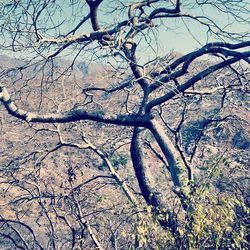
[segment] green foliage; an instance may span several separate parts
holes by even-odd
[[[120,153],[122,154],[118,154],[111,157],[111,162],[115,167],[124,166],[128,163],[128,159],[127,155]]]
[[[250,214],[249,210],[242,201],[238,200],[236,197],[226,196],[219,197],[217,194],[210,193],[207,188],[201,187],[196,190],[194,195],[190,198],[190,204],[192,204],[192,209],[184,214],[179,214],[176,223],[176,229],[173,231],[173,226],[168,223],[170,218],[166,216],[166,211],[160,211],[157,215],[149,212],[150,208],[148,210],[145,214],[144,219],[140,219],[135,226],[134,234],[130,235],[131,239],[130,240],[135,243],[131,249],[157,249],[176,250],[183,249],[195,250],[238,249],[249,249],[247,238],[249,231],[247,227],[247,218]],[[163,229],[159,224],[159,217],[162,221],[165,213],[166,225],[169,225]]]
[[[188,208],[184,211],[178,210],[176,213],[175,208],[170,209],[160,209],[156,212],[150,207],[147,208],[145,213],[146,215],[144,219],[139,221],[136,226],[134,238],[138,246],[132,249],[173,249],[194,250],[239,249],[249,249],[249,244],[247,240],[249,236],[249,228],[248,230],[250,210],[246,205],[243,198],[224,191],[218,190],[213,186],[213,179],[220,175],[221,167],[227,161],[222,157],[217,157],[211,165],[207,167],[207,175],[200,182],[195,184],[190,196],[187,199]],[[164,222],[164,228],[161,226],[159,222]]]
[[[110,157],[110,161],[113,167],[116,167],[114,168],[119,169],[121,167],[123,167],[127,165],[128,161],[128,156],[126,154],[122,153],[115,153],[117,154],[114,154]],[[103,170],[107,169],[107,166],[105,162],[103,162],[99,167],[100,170]]]
[[[246,135],[245,135],[243,130],[238,131],[233,137],[232,140],[232,145],[236,148],[245,150],[249,149],[250,145],[250,142]]]
[[[186,152],[188,150],[188,146],[193,142],[199,137],[202,136],[203,130],[203,128],[207,120],[206,119],[203,119],[199,120],[193,121],[187,124],[184,128],[182,132],[182,136],[183,144],[185,148]]]
[[[220,195],[209,192],[207,188],[202,187],[197,189],[195,194],[190,201],[193,205],[194,211],[189,212],[187,215],[188,220],[186,222],[182,232],[184,242],[187,244],[187,249],[248,249],[246,240],[247,232],[247,226],[244,220],[242,220],[237,212],[239,209],[246,212],[249,216],[249,211],[243,202],[235,197],[232,197],[228,195]]]

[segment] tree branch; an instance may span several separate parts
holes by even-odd
[[[65,112],[58,113],[54,113],[40,114],[31,112],[18,108],[15,104],[11,99],[6,88],[0,84],[0,100],[11,115],[19,119],[29,122],[52,123],[63,123],[84,120],[88,120],[110,124],[126,126],[133,126],[146,127],[150,119],[150,115],[138,115],[134,114],[130,115],[117,115],[113,114],[109,115],[103,114],[98,113],[98,111],[92,112],[84,111],[86,110],[77,109]]]
[[[202,71],[197,74],[183,84],[178,86],[174,89],[167,93],[167,94],[155,99],[148,103],[146,108],[148,112],[150,110],[155,106],[160,105],[160,104],[169,100],[180,93],[184,92],[186,90],[195,84],[195,83],[218,70],[224,68],[241,60],[242,59],[247,58],[250,56],[250,52],[243,52],[245,53],[241,53],[241,57],[235,57],[224,61],[217,64],[213,65]]]

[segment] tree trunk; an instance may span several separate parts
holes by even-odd
[[[149,128],[151,132],[155,138],[163,153],[167,161],[169,168],[170,173],[174,186],[174,190],[175,192],[181,200],[183,207],[185,208],[187,204],[187,199],[189,195],[189,183],[188,174],[183,161],[178,151],[167,134],[164,130],[164,128],[161,124],[160,122],[155,119],[154,119],[150,121],[150,125]]]
[[[140,136],[142,132],[141,131],[137,126],[134,130],[130,151],[133,165],[136,177],[138,181],[141,192],[148,205],[151,205],[156,208],[163,207],[165,207],[159,193],[155,187],[155,182],[153,177],[149,168],[145,162],[145,157],[144,159],[143,151],[141,145],[141,140]]]

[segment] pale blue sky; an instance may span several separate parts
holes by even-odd
[[[161,25],[161,28],[154,28],[154,33],[155,31],[159,41],[158,45],[159,53],[166,53],[172,50],[182,53],[187,53],[201,47],[208,42],[213,42],[219,39],[207,33],[207,27],[200,24],[188,18],[183,19],[179,18],[164,19],[164,25]],[[208,5],[200,9],[193,8],[189,5],[195,1],[189,0],[183,1],[183,8],[182,10],[184,14],[200,15],[204,15],[209,17],[217,23],[221,27],[226,31],[233,32],[238,32],[242,31],[245,32],[249,31],[249,25],[242,23],[236,22],[235,19],[226,12],[227,9],[222,10],[225,12],[219,12],[214,8]],[[114,6],[116,1],[107,0],[102,3],[100,7],[99,18],[101,23],[107,23],[112,22],[115,18],[118,21],[123,21],[127,16],[127,10],[124,12],[113,14],[108,15],[102,11],[102,8],[105,9],[112,6],[110,4],[111,2]],[[81,8],[81,15],[83,16],[87,15],[88,7]],[[87,24],[81,31],[86,32],[91,30]],[[248,18],[247,13],[235,13],[241,15],[245,18]],[[67,13],[68,18],[72,18],[71,13],[73,12],[68,10]],[[142,56],[146,56],[144,54],[144,47],[142,47]],[[75,11],[80,6],[73,6]],[[154,53],[151,51],[147,50],[147,53]],[[66,17],[63,13],[62,18]],[[154,22],[158,25],[160,22]]]
[[[158,48],[154,43],[154,38],[151,42],[152,46],[158,49],[157,54],[164,54],[172,50],[182,53],[186,53],[194,50],[202,46],[207,42],[215,41],[218,39],[208,34],[207,37],[207,28],[190,19],[172,18],[174,19],[165,19],[164,24],[159,28],[151,29],[155,32],[158,42]],[[249,30],[249,26],[245,24],[235,22],[226,12],[222,14],[218,12],[210,6],[205,7],[202,9],[191,8],[189,4],[195,1],[188,0],[183,1],[182,10],[184,14],[201,15],[205,15],[210,17],[218,23],[222,27],[226,27],[227,31],[238,31],[242,30],[246,31]],[[46,23],[48,28],[52,22],[59,23],[65,19],[66,16],[69,20],[76,17],[76,23],[83,17],[87,15],[88,11],[88,7],[83,5],[84,1],[80,1],[79,4],[69,6],[70,1],[66,1],[62,1],[61,10],[52,15],[50,20]],[[108,23],[115,18],[117,21],[122,21],[127,15],[127,11],[108,15],[102,11],[102,8],[107,9],[111,4],[115,5],[117,1],[105,0],[100,7],[100,12],[99,17],[102,23]],[[141,56],[146,58],[154,55],[153,51],[143,46],[143,42],[141,42]],[[67,23],[57,30],[57,34],[66,34],[72,26],[72,23]],[[88,32],[91,30],[89,24],[81,28],[78,32]],[[238,13],[240,14],[246,17],[245,13]],[[157,26],[160,22],[155,22]],[[62,4],[65,2],[65,5]]]

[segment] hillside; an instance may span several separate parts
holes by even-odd
[[[100,153],[96,154],[95,147],[109,159],[115,171],[126,183],[130,190],[139,200],[141,204],[145,205],[135,176],[129,151],[132,134],[131,127],[125,127],[91,121],[82,121],[65,124],[46,124],[28,123],[11,117],[1,105],[0,192],[2,197],[0,205],[0,220],[9,222],[1,224],[5,234],[0,236],[1,249],[14,249],[5,235],[10,235],[22,246],[26,240],[34,243],[34,250],[42,245],[51,250],[54,239],[59,239],[58,249],[69,249],[73,239],[85,238],[81,248],[87,248],[90,243],[87,237],[85,218],[99,236],[99,240],[107,245],[107,249],[115,249],[114,237],[119,241],[120,249],[128,249],[128,235],[133,235],[136,210],[128,201]],[[248,92],[229,91],[222,104],[221,97],[225,92],[219,91],[212,95],[199,95],[199,91],[204,89],[210,81],[205,82],[201,81],[196,87],[197,95],[188,92],[182,96],[169,101],[166,105],[162,105],[157,111],[165,125],[164,129],[183,151],[183,155],[191,162],[195,181],[202,182],[207,176],[207,170],[216,165],[217,172],[212,179],[214,193],[228,194],[232,192],[244,198],[245,205],[249,206],[249,155],[250,141]],[[106,112],[121,115],[130,114],[138,110],[138,104],[142,98],[139,87],[128,76],[125,69],[115,73],[112,68],[98,64],[88,64],[84,62],[78,62],[71,67],[67,61],[60,60],[20,70],[20,65],[25,65],[25,62],[14,60],[6,56],[0,56],[2,81],[7,86],[17,105],[30,111],[40,113],[68,111],[74,109],[84,109],[104,116]],[[166,162],[154,137],[149,131],[145,131],[145,139],[141,139],[144,158],[155,179],[155,188],[170,207],[177,210],[180,205],[176,200],[176,195],[172,192],[173,186]],[[207,61],[198,61],[193,64],[193,74],[203,68]],[[175,86],[171,85],[166,88],[162,86],[155,94],[156,98]],[[125,83],[131,81],[126,87],[115,92],[109,90]],[[24,232],[25,241],[19,240],[18,229]],[[212,80],[228,73],[223,71],[211,77]],[[227,75],[223,80],[225,85],[232,80]],[[89,140],[93,147],[87,146]],[[6,73],[12,67],[17,68]],[[25,228],[19,223],[25,223]],[[33,229],[30,235],[29,228]],[[214,86],[219,86],[215,81]],[[148,72],[152,71],[150,66]]]

